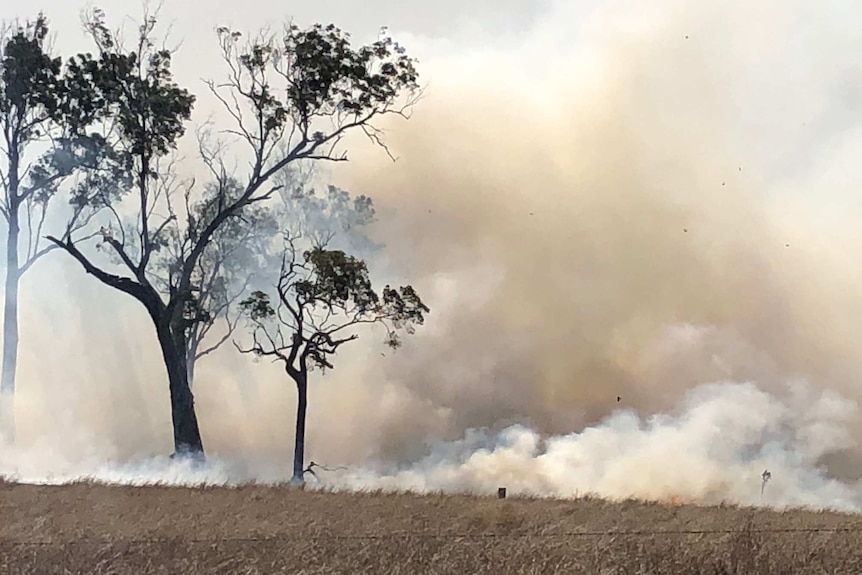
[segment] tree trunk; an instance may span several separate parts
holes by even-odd
[[[307,403],[307,374],[303,373],[298,376],[295,380],[297,385],[298,398],[295,433],[295,440],[293,470],[293,476],[291,482],[299,485],[304,484],[304,456],[306,417]]]
[[[204,450],[195,411],[193,395],[189,386],[185,350],[185,345],[178,345],[169,328],[157,327],[159,341],[168,375],[169,383],[174,443],[174,453],[171,457],[178,457],[189,456],[195,459],[204,459]]]
[[[14,404],[15,381],[17,368],[17,356],[19,339],[18,326],[18,290],[20,278],[18,243],[20,229],[19,224],[17,206],[9,206],[10,210],[8,224],[6,271],[4,301],[2,372],[0,374],[0,432],[5,440],[9,443],[13,443],[15,439]]]
[[[190,343],[186,352],[186,361],[187,381],[190,390],[193,390],[194,385],[195,367],[196,363],[197,345],[196,343]]]

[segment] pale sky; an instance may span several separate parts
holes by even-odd
[[[400,32],[435,38],[462,37],[466,34],[496,37],[516,35],[528,28],[548,2],[544,0],[475,0],[468,2],[453,0],[441,0],[434,2],[406,2],[395,0],[358,1],[354,0],[320,0],[313,2],[274,2],[270,0],[250,0],[241,2],[222,0],[166,0],[163,5],[164,21],[176,20],[179,35],[195,42],[211,38],[212,30],[218,25],[229,25],[246,29],[277,23],[292,17],[299,23],[332,22],[360,36],[374,33],[382,24]],[[26,17],[40,9],[44,10],[64,36],[76,34],[80,11],[91,4],[103,8],[112,20],[125,16],[137,16],[141,11],[142,3],[130,0],[107,0],[95,3],[58,0],[43,0],[36,3],[4,3],[0,9],[0,18]]]

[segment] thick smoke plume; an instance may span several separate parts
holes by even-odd
[[[523,426],[513,426],[492,437],[480,431],[471,431],[461,440],[436,447],[431,454],[406,469],[386,472],[359,471],[339,477],[336,483],[349,486],[368,485],[424,491],[458,489],[490,494],[500,484],[516,492],[568,497],[595,493],[619,499],[631,497],[716,504],[728,500],[749,504],[822,505],[858,510],[860,501],[850,486],[825,478],[815,467],[823,455],[853,444],[846,430],[846,421],[858,413],[832,393],[817,394],[803,385],[795,385],[786,401],[780,401],[752,385],[724,383],[695,388],[682,402],[679,415],[658,414],[643,421],[633,410],[617,411],[601,423],[580,432],[546,438]],[[765,484],[760,469],[770,470],[771,476]]]
[[[390,30],[419,55],[429,85],[410,122],[392,124],[386,136],[397,162],[356,140],[349,164],[331,171],[338,186],[374,197],[379,217],[375,239],[387,245],[374,265],[383,281],[413,281],[433,310],[427,326],[396,354],[382,354],[378,334],[365,335],[325,378],[314,381],[309,416],[309,458],[350,468],[348,472],[319,474],[330,486],[483,490],[506,484],[514,491],[567,496],[574,494],[856,508],[862,497],[854,479],[862,469],[860,415],[856,410],[862,366],[855,329],[862,317],[859,214],[858,117],[862,87],[855,60],[862,36],[843,24],[854,19],[839,2],[667,2],[561,2],[548,8],[526,34],[477,47]],[[0,458],[0,470],[32,481],[94,475],[114,480],[269,481],[289,477],[294,389],[276,367],[249,364],[229,349],[199,366],[196,392],[205,444],[215,458],[212,469],[196,473],[169,465],[156,456],[169,448],[166,383],[142,313],[117,295],[106,296],[74,267],[57,260],[30,279],[18,413],[20,445]],[[59,271],[67,274],[72,293],[54,294],[34,283]],[[121,330],[112,320],[117,312],[128,318]],[[761,496],[761,472],[773,472]]]

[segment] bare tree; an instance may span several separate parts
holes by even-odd
[[[292,482],[304,482],[304,457],[308,378],[313,369],[333,369],[332,358],[343,344],[359,338],[358,328],[370,324],[382,326],[386,333],[385,343],[394,349],[400,345],[399,332],[413,333],[415,325],[424,324],[424,314],[430,311],[410,285],[396,289],[386,285],[379,294],[373,288],[365,262],[341,251],[318,246],[299,254],[293,237],[285,236],[286,247],[276,289],[275,304],[266,292],[256,291],[240,304],[250,323],[251,343],[245,347],[235,344],[241,352],[271,358],[282,363],[286,373],[296,384],[298,396]]]
[[[74,234],[65,239],[49,238],[104,284],[131,296],[144,306],[155,328],[169,380],[175,453],[202,457],[204,451],[188,377],[188,337],[194,325],[210,319],[200,300],[200,268],[218,233],[279,191],[275,176],[295,161],[346,161],[340,142],[351,130],[361,130],[382,146],[375,120],[387,114],[406,115],[417,88],[414,63],[394,41],[384,37],[368,46],[352,48],[347,34],[332,25],[301,29],[291,23],[278,35],[263,35],[244,43],[241,34],[222,27],[217,32],[228,75],[225,82],[209,82],[209,88],[233,120],[233,126],[222,131],[244,145],[249,158],[248,172],[241,181],[227,175],[228,142],[199,139],[201,156],[213,180],[204,217],[192,211],[194,185],[178,177],[170,153],[190,115],[194,97],[174,83],[170,73],[171,51],[156,47],[152,39],[156,19],[146,18],[134,48],[126,51],[107,28],[99,11],[89,20],[89,30],[99,50],[98,58],[79,57],[92,73],[81,74],[81,84],[107,102],[108,118],[113,122],[107,147],[125,170],[121,185],[106,181],[87,187],[78,200],[111,217],[111,224],[100,237],[114,261],[97,263]],[[156,254],[170,246],[173,260],[164,275]]]

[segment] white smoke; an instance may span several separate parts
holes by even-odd
[[[636,498],[710,503],[729,502],[748,505],[803,506],[856,510],[862,502],[862,493],[853,486],[828,478],[818,464],[821,457],[854,445],[846,424],[857,415],[857,404],[830,392],[820,392],[801,382],[789,385],[783,397],[768,394],[752,383],[705,384],[690,391],[677,413],[658,414],[645,420],[632,410],[620,409],[600,424],[577,433],[545,438],[525,426],[512,426],[492,436],[479,429],[468,432],[461,441],[437,445],[429,456],[403,469],[388,473],[363,469],[342,475],[335,483],[352,488],[380,488],[425,491],[464,491],[490,494],[499,486],[506,486],[511,492],[564,498],[590,494],[615,499]],[[772,477],[761,495],[762,471],[769,471]]]
[[[495,434],[483,429],[468,430],[461,440],[434,444],[429,455],[394,470],[387,464],[333,470],[317,467],[307,479],[311,488],[362,490],[368,489],[459,492],[491,494],[502,485],[513,494],[567,498],[588,495],[617,499],[675,500],[707,504],[720,502],[781,507],[798,506],[856,511],[862,509],[861,487],[829,478],[819,463],[824,456],[855,446],[848,425],[858,414],[857,404],[831,391],[818,391],[802,381],[789,384],[781,395],[767,393],[753,383],[722,382],[693,388],[676,411],[642,419],[633,409],[618,409],[598,425],[567,435],[545,437],[526,426],[515,424]],[[0,475],[31,483],[61,483],[83,479],[134,485],[155,483],[179,485],[213,484],[276,483],[289,481],[291,473],[289,463],[240,462],[211,458],[203,468],[159,457],[119,464],[101,461],[96,453],[91,459],[68,461],[45,445],[19,453],[5,451]],[[762,472],[768,470],[772,476],[763,486]],[[45,461],[51,461],[51,472],[46,474]]]

